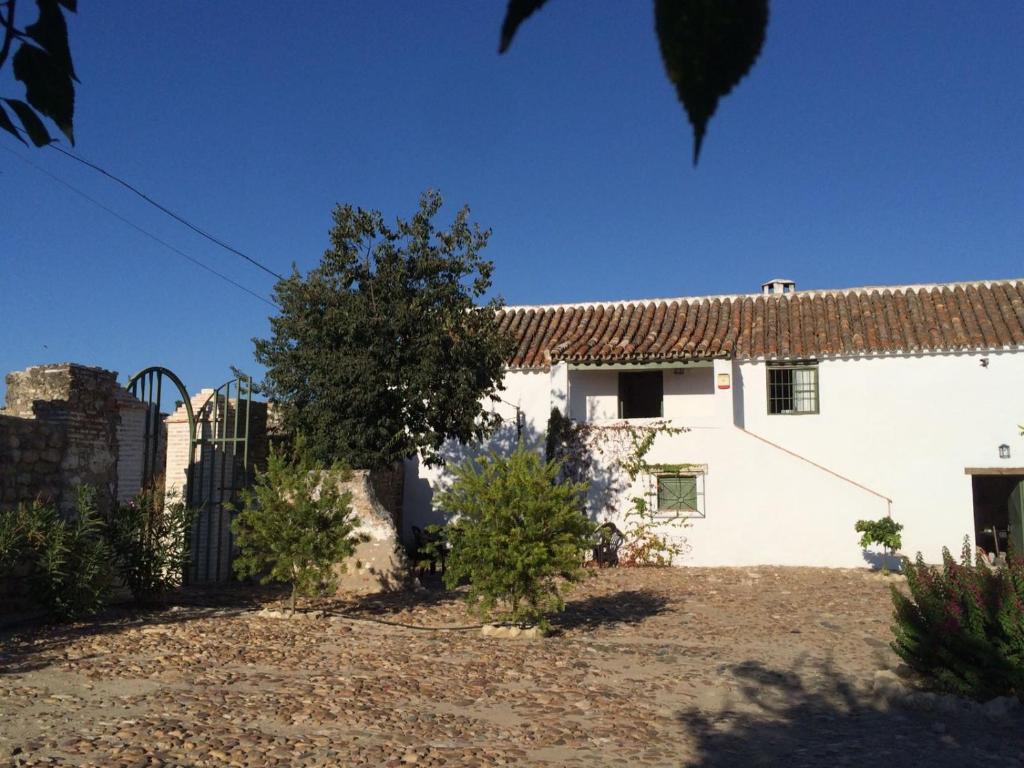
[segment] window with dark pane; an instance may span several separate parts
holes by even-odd
[[[627,372],[619,372],[619,416],[624,419],[657,418],[662,416],[663,386],[663,372],[659,371]]]
[[[667,475],[657,477],[657,511],[662,512],[698,512],[697,477],[690,475],[672,476]]]
[[[819,412],[818,368],[816,364],[798,364],[782,366],[769,366],[767,370],[768,414],[815,414]]]

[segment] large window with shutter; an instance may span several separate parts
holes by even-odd
[[[772,415],[784,415],[815,414],[819,413],[819,391],[818,368],[817,363],[798,363],[800,364],[772,365],[767,368],[767,387],[768,413]]]

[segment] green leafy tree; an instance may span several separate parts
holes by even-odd
[[[22,27],[17,26],[16,12],[17,0],[3,0],[0,4],[0,69],[11,59],[14,78],[25,87],[25,100],[0,97],[0,128],[25,143],[22,132],[37,146],[49,144],[53,140],[42,118],[51,119],[69,141],[74,145],[73,119],[75,96],[74,84],[77,80],[72,61],[63,9],[76,12],[77,0],[35,0],[39,15],[32,24]],[[12,118],[12,113],[21,125],[20,130]]]
[[[768,0],[654,0],[655,28],[667,76],[673,84],[691,123],[694,135],[694,165],[697,162],[708,122],[713,115],[720,99],[732,90],[754,65],[764,44],[768,21]],[[521,23],[545,4],[547,0],[509,0],[498,52],[505,53]]]
[[[440,194],[429,190],[421,197],[418,211],[409,219],[386,225],[381,213],[345,205],[336,207],[330,245],[319,266],[303,278],[297,271],[274,287],[281,314],[271,319],[271,338],[255,341],[257,360],[267,368],[264,390],[281,405],[285,427],[304,438],[311,453],[322,462],[344,461],[349,466],[372,469],[386,467],[420,452],[431,462],[444,442],[453,438],[465,442],[488,431],[493,422],[480,400],[499,388],[510,339],[499,333],[495,311],[500,301],[477,305],[491,285],[492,264],[480,256],[490,234],[468,221],[468,208],[460,209],[448,230],[436,230],[433,220],[443,204]]]
[[[117,505],[108,516],[107,533],[119,565],[122,577],[137,602],[147,604],[162,602],[170,591],[181,585],[185,569],[189,561],[188,535],[194,515],[179,499],[165,497],[162,481],[143,491],[128,503]]]
[[[513,622],[532,622],[546,628],[548,614],[564,609],[561,584],[578,581],[583,575],[583,553],[594,545],[595,525],[580,512],[578,500],[586,485],[559,481],[560,465],[554,461],[544,463],[537,454],[520,446],[507,458],[494,453],[456,466],[451,487],[439,495],[436,502],[454,521],[446,529],[451,548],[444,575],[447,586],[454,587],[466,578],[469,582],[468,602],[480,615]]]
[[[355,531],[358,522],[351,509],[351,494],[340,487],[351,475],[338,465],[325,469],[314,461],[300,446],[294,459],[289,461],[282,452],[271,452],[266,471],[258,474],[254,484],[242,492],[242,507],[231,526],[239,551],[233,566],[240,577],[255,576],[263,583],[276,582],[291,585],[289,608],[294,614],[297,595],[311,597],[333,590],[336,585],[335,569],[351,556],[361,538]]]
[[[873,545],[882,546],[886,554],[891,554],[899,550],[902,546],[901,532],[904,526],[887,516],[876,520],[860,520],[855,523],[855,531],[862,534],[859,543],[862,548],[867,548]]]
[[[915,564],[904,558],[903,568],[911,595],[905,596],[893,586],[892,595],[895,611],[892,648],[912,668],[927,678],[937,689],[981,700],[1012,693],[1024,699],[1024,559],[1010,557],[1005,568],[993,570],[979,563],[972,564],[970,538],[965,538],[961,562],[955,563],[948,550],[944,548],[942,569],[936,569],[924,563],[919,554]]]

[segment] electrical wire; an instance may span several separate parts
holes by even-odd
[[[17,153],[0,143],[0,147],[37,171],[76,194],[138,232],[190,262],[259,300],[276,309],[277,305],[268,299],[200,261],[132,222],[123,216],[71,184]]]
[[[123,186],[148,203],[201,236],[232,253],[237,255],[279,280],[285,280],[284,276],[268,267],[252,257],[228,244],[195,225],[180,215],[169,209],[123,179],[99,166],[61,147],[55,143],[49,143],[48,147],[84,165]]]

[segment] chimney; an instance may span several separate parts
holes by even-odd
[[[796,285],[795,281],[783,278],[774,278],[762,284],[762,292],[764,295],[785,294],[796,292]]]

